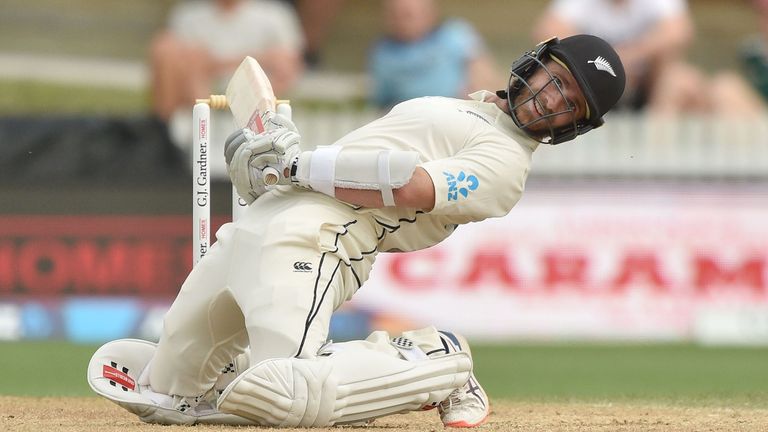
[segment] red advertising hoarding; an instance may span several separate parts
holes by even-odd
[[[162,297],[172,300],[191,267],[191,219],[183,216],[0,216],[0,296],[45,296],[52,297],[78,295]]]
[[[759,194],[719,193],[703,188],[690,190],[540,190],[526,196],[508,216],[459,227],[449,239],[434,248],[412,253],[379,255],[370,278],[343,312],[363,317],[370,329],[435,325],[484,339],[698,340],[708,342],[768,343],[768,201]],[[122,299],[140,297],[142,303],[125,308],[127,328],[143,328],[142,332],[157,332],[162,314],[159,308],[170,303],[191,268],[191,220],[186,216],[1,216],[0,221],[0,301],[22,316],[54,316],[48,321],[57,322],[55,307],[41,302],[78,298],[78,304],[68,306],[65,323],[82,315],[82,311],[100,310],[82,301],[90,297]],[[31,334],[34,325],[17,326],[15,318],[3,326],[8,334]],[[147,305],[154,307],[152,315],[140,310]],[[90,328],[90,320],[75,328]]]

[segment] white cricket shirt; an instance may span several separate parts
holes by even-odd
[[[348,134],[335,143],[347,149],[361,150],[382,149],[417,151],[420,155],[420,165],[431,176],[435,189],[435,207],[428,213],[411,209],[390,208],[357,210],[363,213],[371,213],[379,227],[379,251],[412,251],[432,246],[450,235],[457,225],[507,214],[521,197],[529,170],[532,154],[538,143],[525,135],[514,123],[511,117],[494,104],[481,101],[489,92],[478,92],[472,95],[473,101],[439,97],[423,97],[404,102],[395,106],[387,115]]]

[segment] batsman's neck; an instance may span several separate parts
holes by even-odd
[[[485,102],[492,103],[496,104],[501,110],[508,114],[510,114],[509,109],[509,107],[506,100],[501,98],[494,94],[490,94],[486,99]]]

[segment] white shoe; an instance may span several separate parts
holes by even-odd
[[[89,362],[87,373],[87,379],[90,386],[95,392],[136,415],[144,422],[171,425],[190,425],[202,423],[211,424],[252,425],[253,423],[241,417],[218,412],[215,407],[217,394],[207,397],[190,397],[170,396],[152,391],[148,384],[148,366],[156,349],[156,344],[138,339],[120,339],[105,344],[96,351]]]
[[[466,428],[479,426],[487,420],[490,412],[490,406],[488,397],[472,372],[467,383],[455,390],[444,400],[438,406],[438,410],[441,420],[446,427]],[[446,353],[462,351],[472,356],[466,339],[461,335],[445,331],[439,331]]]

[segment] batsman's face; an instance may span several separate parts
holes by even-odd
[[[544,61],[546,69],[539,67],[536,71],[527,81],[529,88],[524,88],[519,92],[514,101],[513,106],[517,106],[516,114],[521,123],[530,131],[543,132],[568,125],[585,118],[587,110],[586,100],[574,77],[564,66],[552,60]]]

